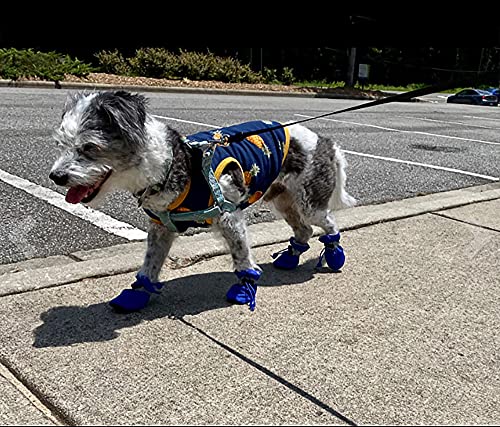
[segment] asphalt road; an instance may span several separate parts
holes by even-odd
[[[348,190],[362,206],[492,182],[500,178],[500,111],[498,107],[489,107],[447,104],[444,97],[435,95],[427,98],[430,102],[398,103],[384,105],[312,121],[307,124],[311,129],[334,138],[345,151],[348,164]],[[49,181],[48,174],[57,155],[56,146],[51,137],[52,130],[58,125],[66,91],[39,89],[0,88],[0,203],[2,215],[2,231],[0,235],[0,265],[33,258],[69,254],[76,251],[109,246],[142,238],[149,222],[130,194],[118,193],[109,197],[97,214],[84,209],[77,212],[67,212],[68,205],[60,200],[64,192]],[[150,100],[151,112],[186,134],[193,133],[214,126],[222,126],[255,119],[269,119],[281,121],[296,120],[356,105],[364,101],[310,98],[157,93],[145,93]],[[259,204],[246,212],[249,222],[269,221],[275,219],[266,206]],[[115,231],[123,228],[128,229],[125,233]]]

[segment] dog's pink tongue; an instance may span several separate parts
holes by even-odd
[[[73,204],[75,204],[80,203],[89,191],[91,187],[78,185],[79,186],[72,187],[69,189],[67,193],[65,198],[66,202]]]

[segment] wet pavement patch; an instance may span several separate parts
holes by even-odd
[[[464,148],[448,146],[441,146],[430,144],[411,144],[410,147],[416,149],[429,151],[440,152],[445,152],[449,153],[454,152],[462,152],[465,150]]]

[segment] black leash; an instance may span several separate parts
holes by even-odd
[[[228,137],[225,142],[230,143],[242,140],[250,136],[272,131],[293,125],[302,123],[341,113],[362,109],[393,102],[403,101],[407,101],[412,98],[429,94],[457,87],[461,87],[464,84],[456,81],[454,82],[450,82],[438,84],[387,97],[361,104],[351,107],[320,115],[269,128],[246,132],[241,132]]]

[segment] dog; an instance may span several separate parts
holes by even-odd
[[[273,255],[275,268],[292,270],[298,266],[300,255],[309,249],[308,242],[313,234],[312,224],[325,230],[319,239],[324,245],[318,265],[326,265],[333,271],[340,270],[346,260],[333,210],[353,206],[356,200],[346,191],[346,162],[342,152],[335,142],[299,124],[281,124],[270,121],[256,121],[186,136],[154,117],[149,111],[147,97],[119,89],[115,91],[77,92],[68,94],[63,110],[61,123],[52,134],[61,151],[48,176],[56,184],[67,188],[66,202],[96,207],[106,194],[116,189],[128,190],[137,198],[140,205],[151,218],[144,261],[134,283],[108,303],[118,312],[134,312],[145,308],[153,296],[160,293],[163,284],[159,280],[159,274],[176,236],[190,227],[215,227],[227,241],[238,281],[227,290],[226,300],[236,304],[248,304],[251,311],[255,309],[257,283],[263,272],[252,256],[248,240],[243,209],[261,199],[271,204],[293,229],[288,247]]]

